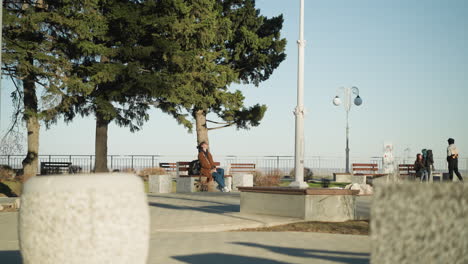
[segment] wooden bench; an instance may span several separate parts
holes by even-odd
[[[247,173],[252,174],[255,172],[256,164],[250,163],[231,163],[230,166],[230,174],[241,173]]]
[[[387,174],[378,173],[378,164],[372,163],[353,163],[352,166],[352,176],[353,184],[356,179],[355,175],[360,177],[364,176],[365,177],[361,180],[355,181],[358,183],[367,183],[367,177],[371,178],[370,184],[372,181],[372,179],[380,177],[381,177],[389,175]]]
[[[159,167],[164,169],[167,172],[176,172],[177,170],[177,164],[175,163],[159,163]]]
[[[208,191],[208,188],[206,184],[207,180],[207,177],[202,175],[189,175],[188,171],[189,169],[190,162],[181,161],[176,163],[176,171],[178,180],[177,181],[177,185],[176,192],[195,192],[196,190],[203,191]],[[230,190],[232,183],[232,179],[231,175],[225,175],[225,184]],[[215,166],[218,167],[220,166],[220,162],[214,162]]]
[[[399,164],[398,166],[399,174],[400,178],[405,179],[414,179],[416,175],[416,172],[414,168],[414,164]]]
[[[63,174],[66,173],[71,173],[72,163],[70,162],[41,162],[40,165],[40,175]]]
[[[232,182],[232,190],[234,191],[238,191],[238,187],[253,187],[253,183],[254,181],[253,176],[255,172],[256,166],[256,164],[252,163],[231,163],[230,166],[230,174],[233,175]]]

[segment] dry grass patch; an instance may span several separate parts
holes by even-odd
[[[257,170],[254,174],[254,186],[271,187],[279,186],[279,185],[281,181],[281,171],[277,170],[274,171],[270,173],[264,174]]]

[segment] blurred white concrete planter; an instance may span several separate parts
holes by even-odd
[[[25,184],[21,199],[22,204],[19,216],[19,233],[21,253],[24,263],[70,264],[81,263],[93,264],[110,263],[116,264],[123,263],[143,264],[147,262],[149,242],[149,211],[142,181],[139,177],[129,174],[117,174],[66,175],[33,177]]]
[[[152,193],[171,193],[172,191],[172,176],[170,175],[149,175],[149,192]]]

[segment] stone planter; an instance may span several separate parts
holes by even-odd
[[[237,187],[241,192],[240,212],[243,214],[261,214],[288,217],[292,217],[310,221],[337,222],[352,220],[356,218],[355,207],[356,196],[359,191],[354,190],[334,189],[319,189],[313,188],[303,189],[279,187]]]
[[[149,175],[149,192],[152,193],[171,193],[172,191],[172,176],[170,175]]]
[[[142,181],[138,177],[128,174],[91,174],[89,175],[70,175],[42,176],[34,177],[25,183],[21,199],[21,207],[19,215],[19,235],[21,252],[24,263],[72,264],[85,263],[91,264],[106,263],[129,263],[142,264],[147,262],[149,242],[149,211]]]

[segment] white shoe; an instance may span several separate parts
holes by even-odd
[[[226,187],[225,186],[222,190],[222,192],[230,192],[230,190]]]

